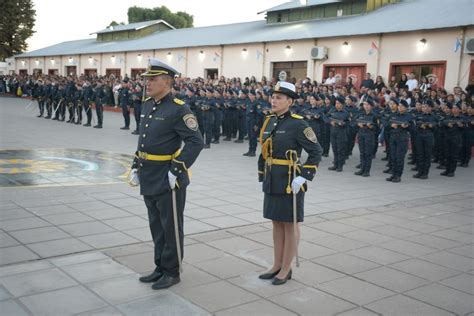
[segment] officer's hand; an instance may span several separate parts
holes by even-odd
[[[343,122],[339,122],[339,126],[343,126],[345,124]]]
[[[334,121],[332,122],[331,123],[332,126],[336,126],[336,122]]]
[[[371,123],[367,123],[367,127],[369,128],[373,128],[373,125]]]
[[[403,128],[407,128],[408,126],[408,124],[405,124],[405,123],[401,125]]]
[[[459,127],[463,127],[463,123],[461,122],[457,122],[457,124]]]
[[[448,127],[451,128],[453,127],[453,124],[452,123],[448,123]]]
[[[171,189],[175,189],[176,185],[176,181],[177,177],[172,173],[171,172],[171,171],[168,172],[168,176],[169,184]]]
[[[137,169],[131,169],[128,175],[128,182],[130,186],[134,187],[139,185],[139,179],[137,171]]]
[[[392,122],[391,127],[395,129],[398,128],[398,125],[394,123],[393,124]]]
[[[358,123],[358,126],[361,128],[363,128],[364,125],[362,123]]]
[[[294,178],[291,185],[292,190],[294,194],[296,194],[301,190],[301,186],[306,182],[306,179],[300,176],[299,176],[295,178]]]

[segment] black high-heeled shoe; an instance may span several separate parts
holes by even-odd
[[[259,275],[259,279],[272,279],[279,273],[281,269],[278,269],[278,270],[272,273],[264,273]]]
[[[287,278],[281,279],[280,279],[276,277],[274,279],[272,282],[273,285],[281,285],[286,283],[288,281],[286,280],[291,280],[292,276],[292,270],[290,270],[286,277]]]

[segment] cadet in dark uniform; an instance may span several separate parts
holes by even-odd
[[[42,117],[44,113],[44,86],[42,80],[38,80],[35,87],[34,91],[33,98],[37,100],[40,114],[36,117]]]
[[[457,166],[461,149],[462,143],[462,132],[465,126],[465,122],[460,115],[460,108],[456,105],[451,105],[450,103],[449,107],[451,108],[451,114],[444,118],[440,123],[442,129],[444,129],[445,135],[445,141],[446,146],[445,148],[446,170],[440,174],[443,176],[453,177],[455,173]]]
[[[431,163],[431,158],[434,142],[434,136],[433,131],[438,127],[438,121],[436,116],[431,112],[434,105],[431,100],[426,100],[423,104],[421,109],[422,113],[417,115],[415,124],[417,129],[415,142],[416,146],[415,155],[416,153],[416,164],[417,174],[413,175],[414,178],[427,179]]]
[[[206,92],[206,97],[202,99],[201,107],[203,123],[203,127],[205,139],[205,143],[204,148],[209,149],[212,140],[214,124],[215,117],[214,116],[215,101],[213,97],[213,90],[209,87]]]
[[[140,122],[138,147],[129,178],[131,184],[137,185],[136,179],[137,174],[140,185],[140,193],[144,196],[144,200],[147,207],[150,227],[155,249],[154,254],[155,271],[149,275],[140,278],[141,282],[149,283],[154,282],[152,289],[163,289],[180,282],[179,266],[173,217],[172,190],[176,191],[177,213],[180,247],[183,254],[183,216],[186,194],[186,187],[190,184],[189,169],[196,159],[203,147],[203,141],[196,118],[187,105],[182,101],[173,97],[171,90],[174,76],[177,71],[165,64],[155,59],[150,59],[148,70],[142,75],[147,77],[146,90],[149,97],[143,104],[142,112],[144,116]],[[180,149],[183,141],[185,146]]]
[[[318,143],[315,133],[302,117],[291,113],[289,109],[297,95],[293,84],[285,82],[279,82],[275,87],[271,101],[273,113],[266,118],[260,134],[260,142],[262,146],[262,152],[259,158],[258,165],[259,181],[263,182],[264,200],[264,217],[272,220],[273,226],[274,260],[273,265],[268,272],[260,275],[260,279],[273,279],[273,285],[283,284],[292,277],[291,264],[296,252],[297,239],[295,232],[299,235],[299,228],[293,224],[293,214],[292,193],[297,195],[297,221],[302,223],[304,215],[304,192],[307,188],[306,181],[311,181],[315,175],[321,158],[322,148]],[[308,160],[302,165],[299,160],[303,148],[308,154]]]
[[[122,82],[122,86],[119,90],[119,95],[118,97],[124,119],[124,126],[119,129],[125,130],[129,130],[130,120],[129,105],[130,93],[128,87],[128,80],[126,77]]]
[[[325,118],[326,122],[331,125],[330,136],[331,141],[331,145],[333,149],[334,158],[334,162],[333,166],[328,168],[328,170],[334,170],[339,172],[343,171],[343,166],[345,163],[347,146],[348,138],[347,131],[347,127],[349,123],[349,114],[344,108],[345,101],[344,97],[339,97],[336,101],[335,110],[331,111],[327,114]]]
[[[92,113],[90,103],[90,101],[93,97],[93,90],[91,85],[90,82],[86,82],[85,86],[83,89],[83,96],[82,94],[83,100],[83,108],[86,115],[87,121],[83,126],[87,127],[91,126],[92,117]]]
[[[140,85],[136,85],[133,92],[132,97],[133,111],[136,125],[136,129],[132,132],[132,134],[137,135],[139,134],[139,129],[141,112],[141,108],[143,96],[142,89]]]
[[[257,111],[258,111],[256,98],[255,91],[250,90],[248,96],[249,94],[249,100],[246,107],[246,129],[248,133],[249,143],[249,147],[248,152],[244,153],[243,156],[255,157],[256,155],[257,140],[258,122],[258,115]]]
[[[375,113],[373,113],[373,100],[369,98],[364,101],[363,104],[364,110],[354,118],[354,125],[357,129],[358,141],[360,153],[360,170],[354,173],[356,175],[360,175],[364,177],[370,176],[370,172],[372,163],[374,148],[375,145],[374,138],[376,138],[376,132],[378,125],[378,119]]]
[[[98,81],[97,84],[94,94],[95,103],[97,119],[97,125],[94,126],[94,128],[102,128],[103,122],[103,105],[106,93],[101,81]]]
[[[474,146],[474,104],[467,105],[467,113],[463,118],[465,122],[465,128],[463,132],[463,145],[461,150],[460,165],[462,167],[467,168],[471,159],[472,151],[472,146]]]
[[[387,124],[391,127],[390,140],[390,150],[392,170],[392,176],[386,179],[387,181],[396,182],[400,182],[404,167],[405,158],[408,148],[409,134],[409,130],[412,126],[413,117],[407,112],[408,104],[405,100],[401,100],[398,107],[398,113],[390,117]]]
[[[224,118],[224,100],[222,96],[220,91],[216,88],[214,91],[214,105],[215,105],[213,109],[214,117],[213,132],[213,136],[214,140],[211,142],[214,144],[219,144],[220,140],[222,125]]]

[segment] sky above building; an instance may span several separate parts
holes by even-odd
[[[35,32],[28,42],[28,51],[34,50],[66,41],[89,38],[94,36],[89,34],[105,28],[112,21],[128,23],[127,12],[128,8],[135,5],[142,7],[152,8],[164,5],[173,12],[184,11],[194,16],[194,27],[244,22],[264,19],[265,13],[258,15],[257,13],[290,0],[241,0],[237,1],[217,0],[162,0],[158,1],[146,0],[123,1],[119,0],[83,0],[79,1],[63,0],[33,0],[36,13]]]

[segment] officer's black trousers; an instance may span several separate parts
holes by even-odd
[[[80,123],[82,122],[82,105],[78,104],[76,107],[77,118],[77,122]]]
[[[239,129],[239,110],[234,110],[236,109],[232,110],[232,137],[234,137],[235,138]]]
[[[129,127],[130,125],[130,118],[129,107],[127,105],[123,105],[121,106],[122,110],[122,115],[123,113],[125,127]]]
[[[166,275],[174,277],[179,276],[179,266],[175,235],[172,201],[172,195],[171,191],[163,194],[150,196],[145,195],[144,200],[148,211],[149,223],[152,237],[154,244],[154,261],[156,266],[155,271],[161,271]],[[186,193],[186,189],[176,189],[177,208],[178,226],[181,250],[181,258],[184,258],[184,250],[183,241],[184,237],[183,226],[183,214],[185,205]]]
[[[257,124],[255,120],[247,118],[247,127],[249,142],[249,151],[251,151],[255,152],[257,147],[257,131],[255,131],[255,127]]]
[[[375,133],[372,131],[361,131],[358,135],[358,141],[360,153],[360,157],[361,171],[365,173],[369,173],[370,172],[373,156],[374,148],[374,143]]]
[[[199,128],[200,131],[202,136],[204,136],[204,128],[203,115],[203,111],[202,111],[199,109],[197,109],[196,112],[196,117],[198,122]]]
[[[76,112],[75,108],[76,106],[71,102],[72,103],[68,103],[69,120],[67,121],[71,122],[75,120],[75,110]]]
[[[88,102],[84,102],[83,107],[84,107],[84,111],[86,115],[87,119],[87,124],[90,124],[92,119],[92,111],[90,106]]]
[[[96,106],[96,113],[97,117],[98,125],[102,126],[103,122],[103,105],[99,103],[97,103]]]
[[[415,145],[416,150],[415,151],[417,168],[419,173],[423,175],[428,175],[431,164],[431,159],[434,142],[434,137],[432,131],[425,131],[423,132],[418,132],[416,136]]]
[[[408,134],[405,130],[400,132],[396,132],[391,134],[390,139],[390,149],[391,161],[392,175],[396,177],[401,177],[404,169],[404,164],[405,158],[408,148],[408,141],[409,139]]]
[[[329,154],[331,139],[331,135],[330,137],[331,131],[330,133],[331,127],[330,129],[330,124],[324,123],[322,129],[322,140],[323,154]]]
[[[213,134],[214,122],[214,114],[210,111],[204,111],[203,115],[203,119],[205,144],[209,145],[211,143]]]
[[[446,169],[447,173],[454,173],[456,170],[462,143],[462,136],[460,132],[455,134],[446,136],[445,140],[446,148],[445,146]]]
[[[384,139],[386,151],[386,156],[388,163],[388,165],[391,169],[391,164],[390,147],[390,131],[389,133],[386,129],[384,132]]]
[[[355,141],[357,133],[357,131],[355,128],[351,127],[349,127],[347,131],[348,131],[348,143],[347,148],[346,155],[352,155],[352,152],[355,145]]]
[[[44,114],[44,105],[45,105],[43,100],[38,100],[39,111],[41,116]]]
[[[417,160],[416,153],[416,144],[417,132],[411,130],[410,133],[410,139],[411,147],[412,159],[410,159],[416,163],[416,158]]]
[[[330,137],[331,141],[331,145],[333,149],[334,159],[334,166],[337,168],[342,168],[345,162],[347,146],[347,133],[345,128],[334,127],[336,128],[331,129],[331,133]]]
[[[463,164],[469,164],[471,158],[472,152],[472,148],[474,141],[474,131],[472,130],[466,130],[468,131],[463,131],[462,138],[462,145],[460,157],[460,162]]]
[[[226,109],[224,113],[223,132],[226,137],[230,139],[232,136],[234,130],[233,112],[235,111],[228,109]]]
[[[134,111],[134,116],[136,124],[136,129],[138,132],[140,123],[141,108],[141,104],[137,103],[134,106],[133,113]]]
[[[246,116],[244,111],[243,110],[239,110],[238,119],[238,132],[239,136],[238,137],[239,140],[243,140],[246,134]]]
[[[52,106],[53,102],[51,100],[47,100],[46,104],[47,116],[51,117],[52,113]]]
[[[214,113],[215,118],[214,121],[213,130],[213,134],[214,140],[219,141],[221,134],[221,129],[224,117],[223,111],[219,110],[216,110]]]

